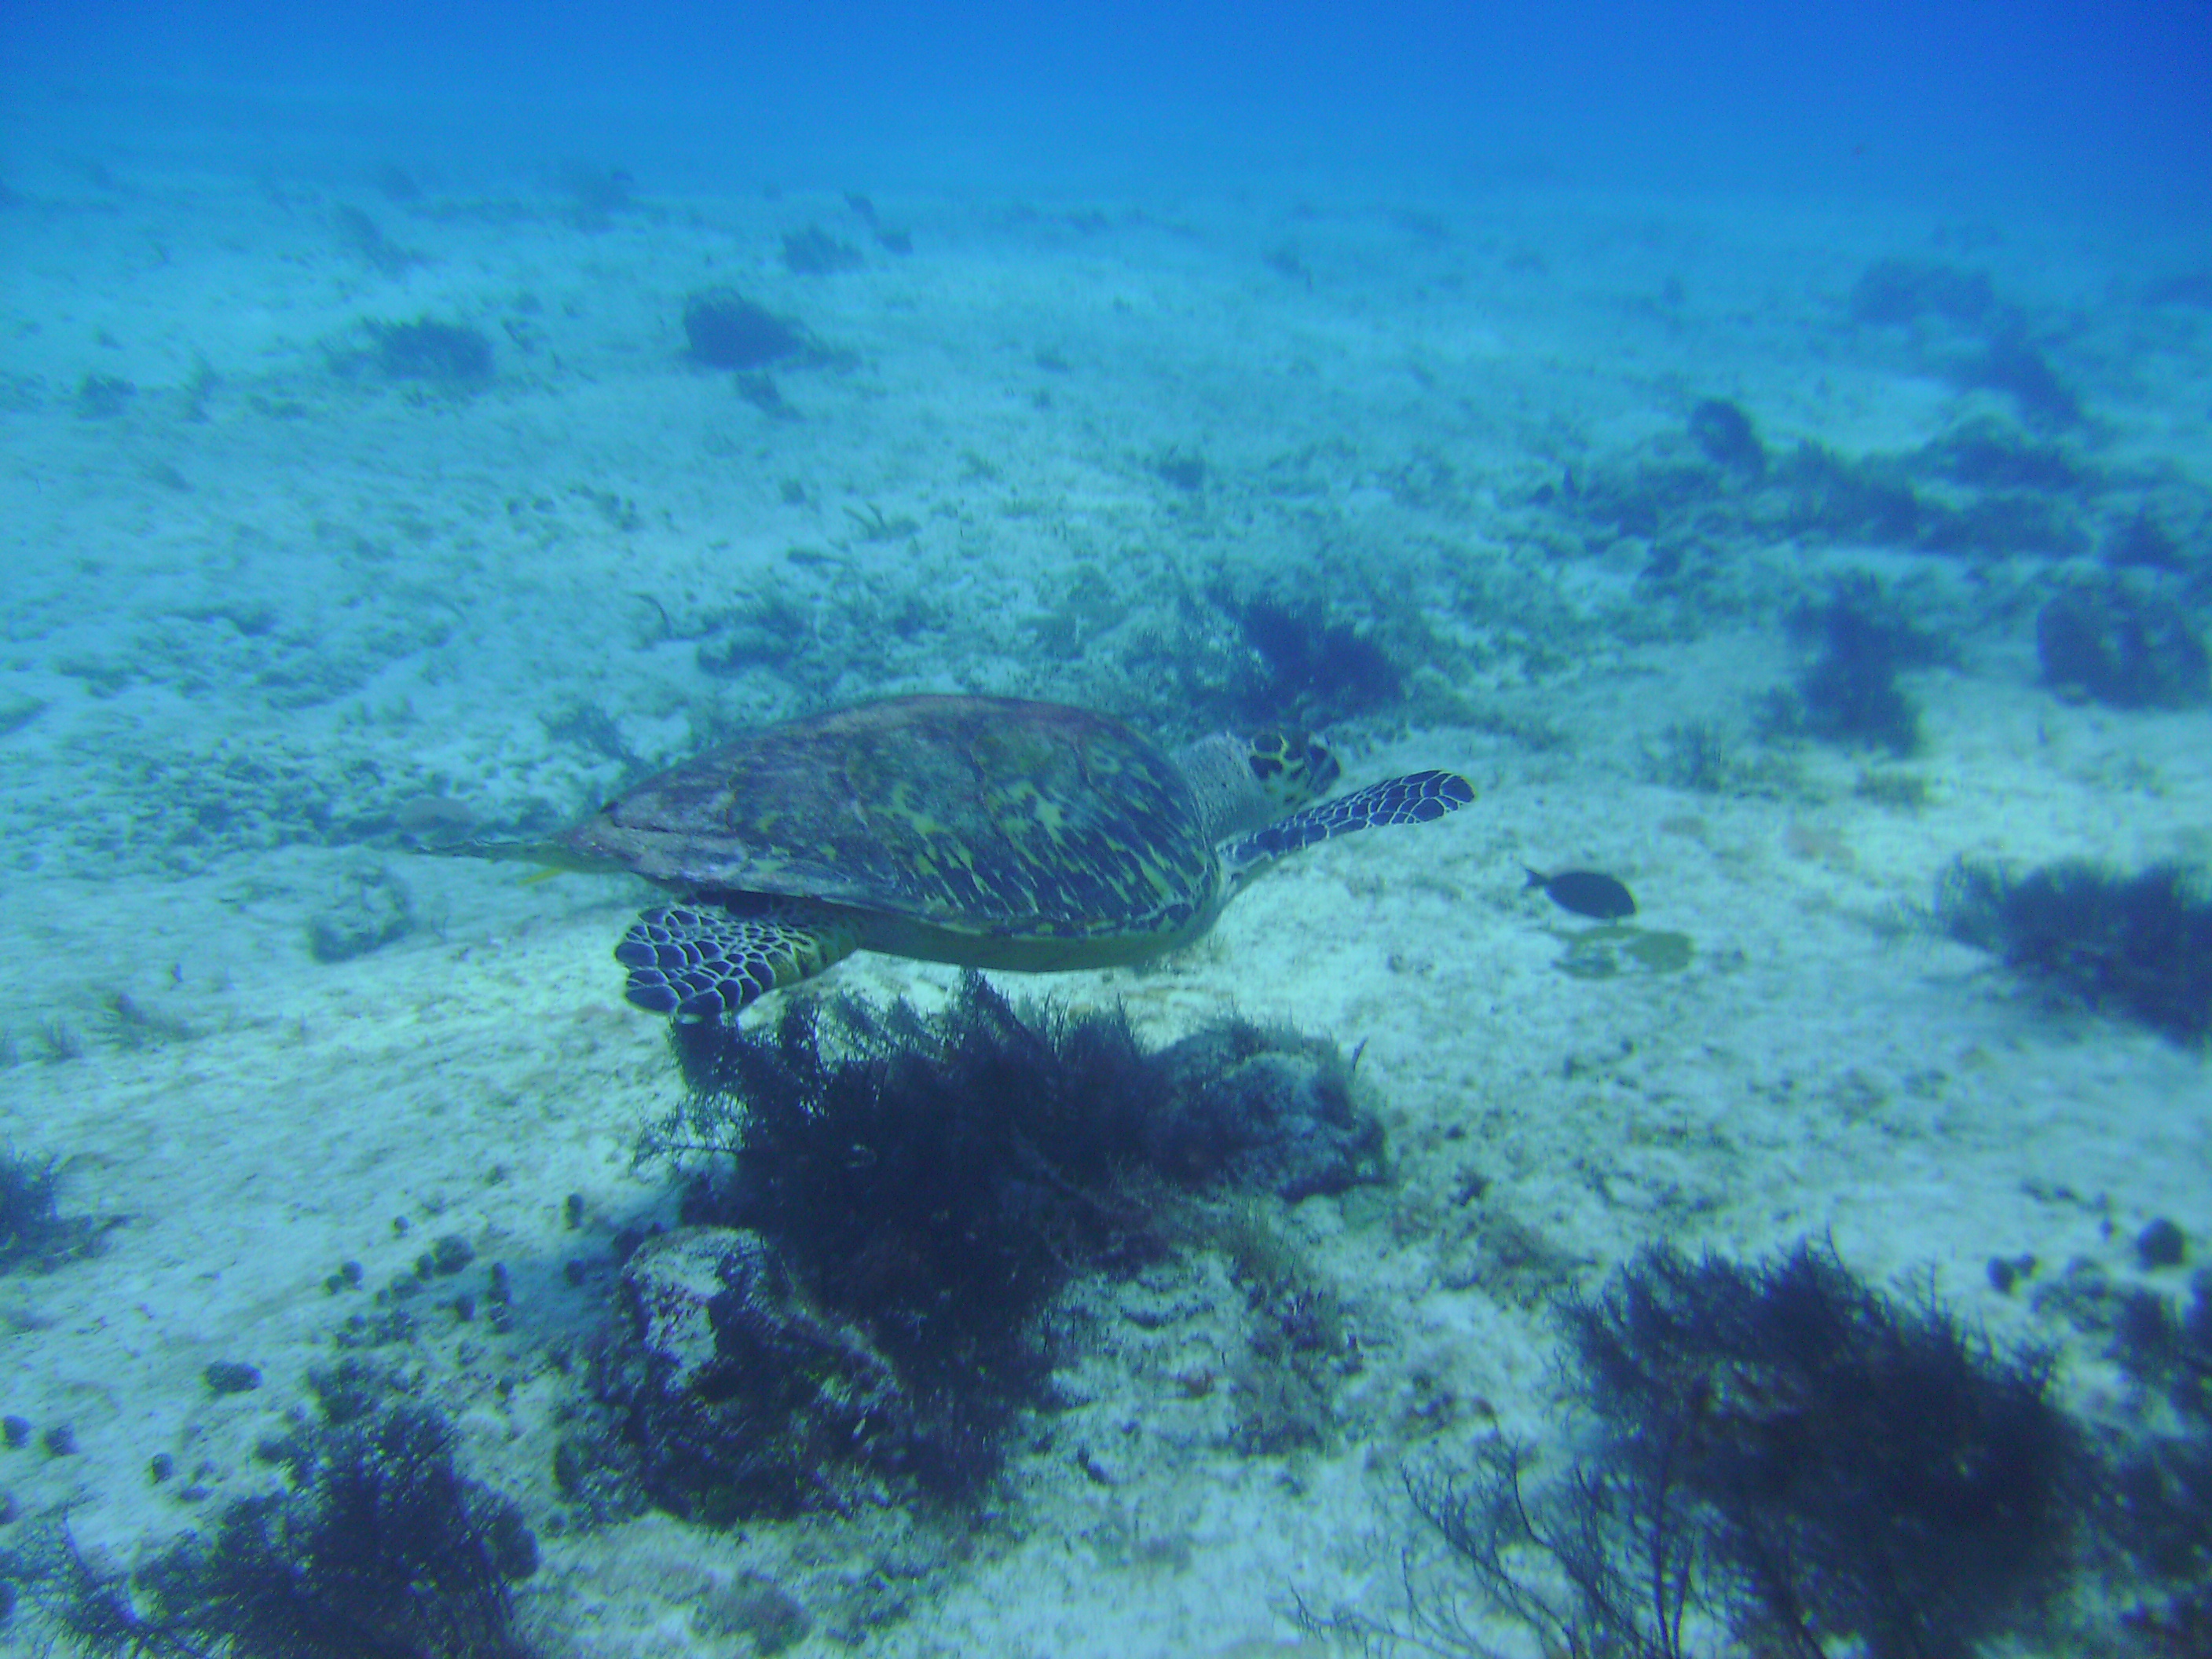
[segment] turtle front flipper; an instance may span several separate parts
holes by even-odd
[[[1233,879],[1260,865],[1335,836],[1367,829],[1431,821],[1472,802],[1476,793],[1468,781],[1449,771],[1431,770],[1383,781],[1335,799],[1321,802],[1231,842],[1220,849],[1221,864]]]
[[[660,908],[642,913],[615,950],[616,958],[627,967],[626,1000],[641,1009],[690,1020],[730,1018],[768,992],[813,976],[855,951],[859,941],[855,927],[827,912],[805,906],[773,906],[747,914],[708,904]]]

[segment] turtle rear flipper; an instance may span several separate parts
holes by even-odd
[[[524,862],[541,866],[524,879],[526,884],[544,881],[564,872],[629,873],[631,866],[619,860],[556,840],[517,840],[487,836],[441,843],[418,842],[408,849],[426,855],[473,858],[489,861]]]
[[[1430,770],[1383,781],[1335,799],[1321,802],[1229,843],[1219,851],[1223,866],[1236,878],[1261,864],[1335,836],[1371,828],[1431,821],[1474,801],[1476,792],[1465,778],[1447,771]]]
[[[626,1000],[641,1009],[687,1019],[729,1018],[768,992],[816,975],[858,947],[858,932],[850,923],[802,906],[774,907],[755,914],[739,914],[719,906],[688,905],[653,909],[641,914],[614,951],[627,969]]]

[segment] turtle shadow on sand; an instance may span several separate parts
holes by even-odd
[[[1683,971],[1692,959],[1695,946],[1688,935],[1679,932],[1649,929],[1626,923],[1606,923],[1577,931],[1547,926],[1542,931],[1567,947],[1552,965],[1571,977],[1589,980],[1611,979],[1626,974],[1662,975]]]

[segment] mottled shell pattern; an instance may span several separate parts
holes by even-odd
[[[769,727],[652,778],[562,837],[576,854],[611,860],[699,901],[744,893],[808,899],[916,921],[939,928],[1014,939],[1079,939],[1178,933],[1218,899],[1222,870],[1203,813],[1177,762],[1146,738],[1106,716],[1053,704],[973,696],[921,696],[843,709]]]

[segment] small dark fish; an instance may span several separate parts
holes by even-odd
[[[1528,878],[1523,890],[1541,889],[1553,902],[1570,912],[1602,921],[1619,921],[1636,915],[1636,900],[1623,883],[1609,876],[1589,871],[1567,871],[1547,876],[1525,865]]]

